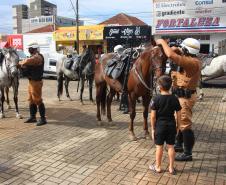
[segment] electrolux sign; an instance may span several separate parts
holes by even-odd
[[[202,5],[209,5],[213,4],[213,0],[197,0],[196,2],[195,0],[195,5],[199,6]]]

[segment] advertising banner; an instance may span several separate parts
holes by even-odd
[[[154,18],[154,23],[153,30],[155,34],[177,33],[181,33],[210,32],[226,32],[226,4],[221,0],[170,0],[166,1],[158,0],[154,0],[153,6]]]
[[[16,34],[14,35],[8,35],[7,37],[7,41],[10,47],[15,47],[15,48],[23,50],[23,35]]]
[[[103,34],[104,26],[102,25],[95,25],[93,26],[80,26],[79,29],[79,40],[84,40],[82,41],[89,40],[103,40]],[[57,41],[74,41],[77,39],[76,28],[76,27],[69,28],[67,27],[61,27],[63,28],[59,28],[54,34],[54,39]]]

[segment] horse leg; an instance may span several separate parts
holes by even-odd
[[[0,113],[0,119],[5,118],[4,111],[4,103],[5,99],[4,94],[4,88],[1,88],[0,95],[1,101],[0,99],[1,103],[1,104],[0,108],[1,106]]]
[[[150,135],[148,129],[148,119],[147,121],[148,115],[148,111],[151,98],[150,94],[146,94],[148,95],[142,96],[143,112],[143,116],[144,122],[143,124],[144,134],[143,138],[150,138]]]
[[[101,120],[100,108],[101,104],[101,84],[97,84],[99,85],[96,84],[96,100],[97,109],[97,113],[96,118],[97,116],[97,121],[100,122]]]
[[[129,107],[130,117],[129,130],[130,134],[130,138],[132,141],[136,141],[137,139],[136,135],[135,137],[134,128],[134,121],[136,114],[136,99],[135,94],[131,93],[129,93]]]
[[[93,81],[93,77],[90,77],[89,80],[89,98],[91,102],[95,102],[93,100],[92,91]]]
[[[107,100],[107,114],[108,122],[112,122],[111,111],[111,106],[112,100],[116,92],[114,89],[110,88],[110,92],[108,93]]]
[[[84,89],[85,79],[83,75],[80,80],[81,87],[80,92],[80,101],[82,105],[84,105],[83,100],[83,95]]]
[[[67,77],[65,77],[65,81],[64,86],[65,84],[66,97],[70,99],[68,100],[71,100],[72,102],[71,96],[70,98],[68,87],[69,87],[69,83],[70,79]]]
[[[60,98],[63,92],[63,74],[61,73],[60,72],[57,76],[57,83],[58,81],[57,90],[57,95],[59,102],[60,100]]]
[[[7,108],[8,110],[11,109],[9,98],[9,88],[7,86],[5,89],[6,94],[6,98]]]
[[[16,116],[18,119],[22,119],[22,117],[20,113],[19,114],[18,101],[18,93],[19,83],[18,79],[15,79],[13,85],[14,98],[14,102],[16,111]]]

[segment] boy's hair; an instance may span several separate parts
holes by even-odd
[[[161,76],[158,80],[158,84],[160,85],[162,89],[166,91],[170,90],[172,84],[172,80],[169,76],[165,75]]]

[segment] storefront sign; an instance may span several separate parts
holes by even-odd
[[[7,37],[7,41],[10,47],[14,47],[18,49],[23,49],[23,35],[8,35]]]
[[[84,40],[82,41],[89,40],[103,40],[103,33],[104,27],[105,26],[101,25],[93,26],[80,26],[79,29],[79,40]],[[71,28],[66,27],[62,27],[54,33],[54,37],[56,41],[75,41],[77,38],[77,34],[76,27]]]
[[[110,27],[105,27],[104,30],[104,39],[110,40],[115,39],[142,39],[146,40],[150,39],[151,32],[151,28],[148,26],[114,26]]]
[[[172,0],[166,1],[158,0],[154,0],[154,23],[153,30],[154,34],[165,34],[169,33],[188,32],[226,32],[226,21],[225,6],[223,6],[222,2],[210,0],[175,0],[177,1]]]
[[[197,0],[196,2],[195,0],[195,5],[201,6],[199,5],[208,5],[213,4],[213,0]]]

